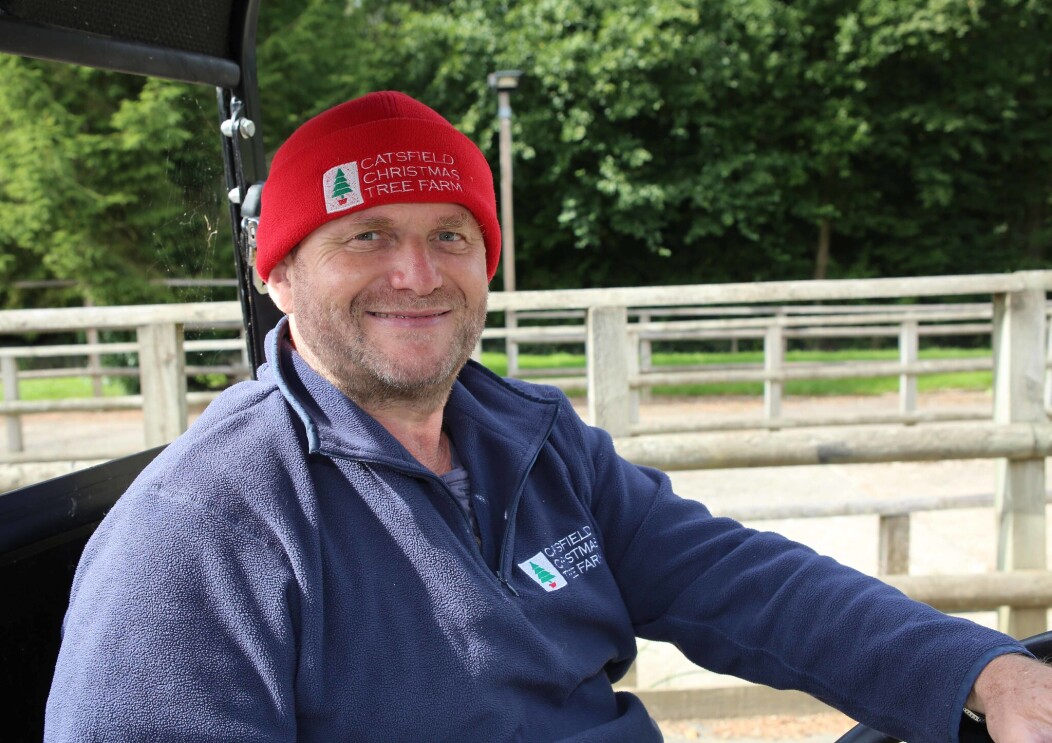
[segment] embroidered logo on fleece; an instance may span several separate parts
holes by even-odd
[[[325,196],[326,212],[331,213],[342,211],[364,203],[364,199],[360,187],[357,161],[337,165],[323,174],[323,191]]]
[[[556,590],[600,566],[604,562],[597,539],[590,525],[584,525],[559,539],[528,560],[518,564],[521,569],[548,591]]]
[[[541,551],[527,560],[517,564],[521,569],[548,592],[554,591],[566,586],[567,581],[543,553]]]

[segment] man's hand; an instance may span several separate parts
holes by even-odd
[[[996,743],[1052,743],[1052,667],[1022,655],[998,656],[986,666],[977,679],[966,704],[969,709],[986,715],[988,732]]]

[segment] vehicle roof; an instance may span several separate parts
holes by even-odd
[[[224,87],[235,87],[241,80],[245,52],[251,53],[259,0],[167,0],[163,2],[139,2],[124,0],[88,0],[74,4],[64,0],[0,0],[0,52],[131,73]]]

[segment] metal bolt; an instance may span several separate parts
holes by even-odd
[[[223,135],[227,137],[233,137],[234,127],[236,126],[239,134],[242,139],[248,139],[255,135],[256,129],[255,123],[251,119],[234,117],[222,122],[220,128]]]

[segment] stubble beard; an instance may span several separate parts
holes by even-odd
[[[483,332],[487,310],[485,296],[474,306],[470,306],[462,291],[440,288],[426,297],[407,296],[397,290],[363,292],[354,298],[349,307],[323,303],[313,299],[309,290],[296,298],[296,329],[306,348],[299,350],[309,363],[347,396],[365,410],[373,411],[400,405],[408,405],[422,412],[432,412],[444,406],[457,375],[469,358]],[[414,354],[413,343],[408,343],[397,359],[371,343],[364,323],[366,306],[381,307],[388,311],[400,310],[415,311],[437,307],[449,308],[457,319],[452,338],[442,355],[436,360],[405,358]],[[430,340],[426,331],[415,331],[425,347]]]

